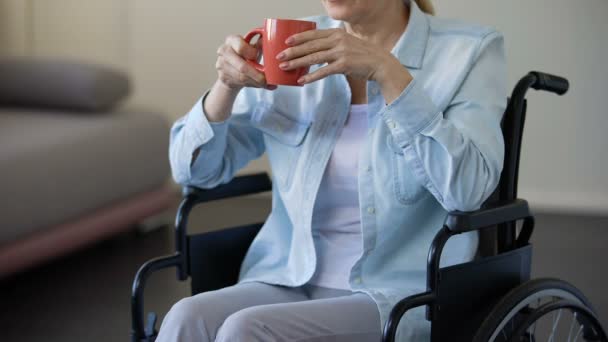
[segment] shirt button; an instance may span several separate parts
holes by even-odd
[[[378,95],[379,91],[377,87],[372,87],[371,91],[372,95]]]
[[[394,122],[393,121],[389,122],[389,124],[390,128],[395,129],[397,126],[398,125]]]
[[[366,169],[367,172],[370,173],[372,172],[372,167],[370,166],[369,165]]]
[[[368,207],[367,209],[368,213],[373,215],[374,213],[375,215],[375,208],[373,207]]]

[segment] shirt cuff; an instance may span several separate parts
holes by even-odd
[[[409,144],[413,137],[434,121],[442,119],[442,114],[430,98],[425,92],[421,85],[420,86],[414,78],[399,96],[398,98],[384,108],[379,114],[384,120],[393,136],[393,140],[399,147],[403,148]]]
[[[186,131],[186,135],[193,144],[193,145],[198,147],[207,143],[216,136],[221,136],[227,134],[228,120],[225,120],[221,122],[210,122],[207,118],[203,105],[206,98],[210,91],[207,91],[199,101],[198,100],[187,116],[185,127]]]

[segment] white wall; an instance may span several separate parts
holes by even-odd
[[[31,15],[32,39],[30,53],[39,56],[61,56],[80,59],[107,64],[124,69],[128,68],[129,37],[126,35],[128,18],[127,5],[130,1],[118,0],[88,1],[75,0],[31,0]]]
[[[440,15],[460,18],[494,26],[505,32],[512,85],[527,71],[533,69],[556,73],[568,77],[572,84],[571,92],[562,98],[547,94],[531,93],[520,175],[520,194],[540,208],[608,213],[608,158],[604,152],[608,145],[608,109],[608,67],[604,66],[608,58],[608,3],[604,0],[549,0],[525,1],[435,0]],[[250,28],[261,24],[264,17],[298,17],[323,12],[319,1],[296,1],[274,0],[255,1],[237,0],[210,1],[206,0],[101,0],[93,1],[65,0],[0,0],[0,54],[60,55],[105,63],[128,69],[137,88],[131,102],[153,106],[165,111],[171,120],[185,113],[215,78],[214,62],[216,48],[228,33],[244,33]],[[266,163],[262,161],[252,165],[248,170],[266,169]]]
[[[0,0],[0,55],[6,56],[21,55],[25,54],[27,50],[29,30],[26,29],[27,25],[26,20],[28,9],[27,3],[21,0]]]

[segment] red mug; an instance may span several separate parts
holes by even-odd
[[[244,40],[250,43],[255,36],[260,35],[262,46],[264,61],[264,66],[252,60],[246,61],[261,72],[265,74],[267,84],[272,85],[281,85],[302,86],[296,82],[300,77],[308,73],[309,67],[298,68],[293,70],[285,71],[279,68],[280,61],[276,60],[277,55],[284,50],[289,47],[285,42],[287,38],[295,34],[306,31],[316,29],[316,23],[308,21],[281,19],[265,19],[263,27],[257,28],[252,30],[245,36]]]

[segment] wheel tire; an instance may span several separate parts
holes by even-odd
[[[473,342],[493,342],[495,337],[510,320],[524,307],[538,298],[549,296],[568,300],[586,307],[595,314],[595,312],[587,298],[576,287],[562,280],[550,278],[539,278],[524,283],[512,290],[499,301],[483,322],[474,337]]]

